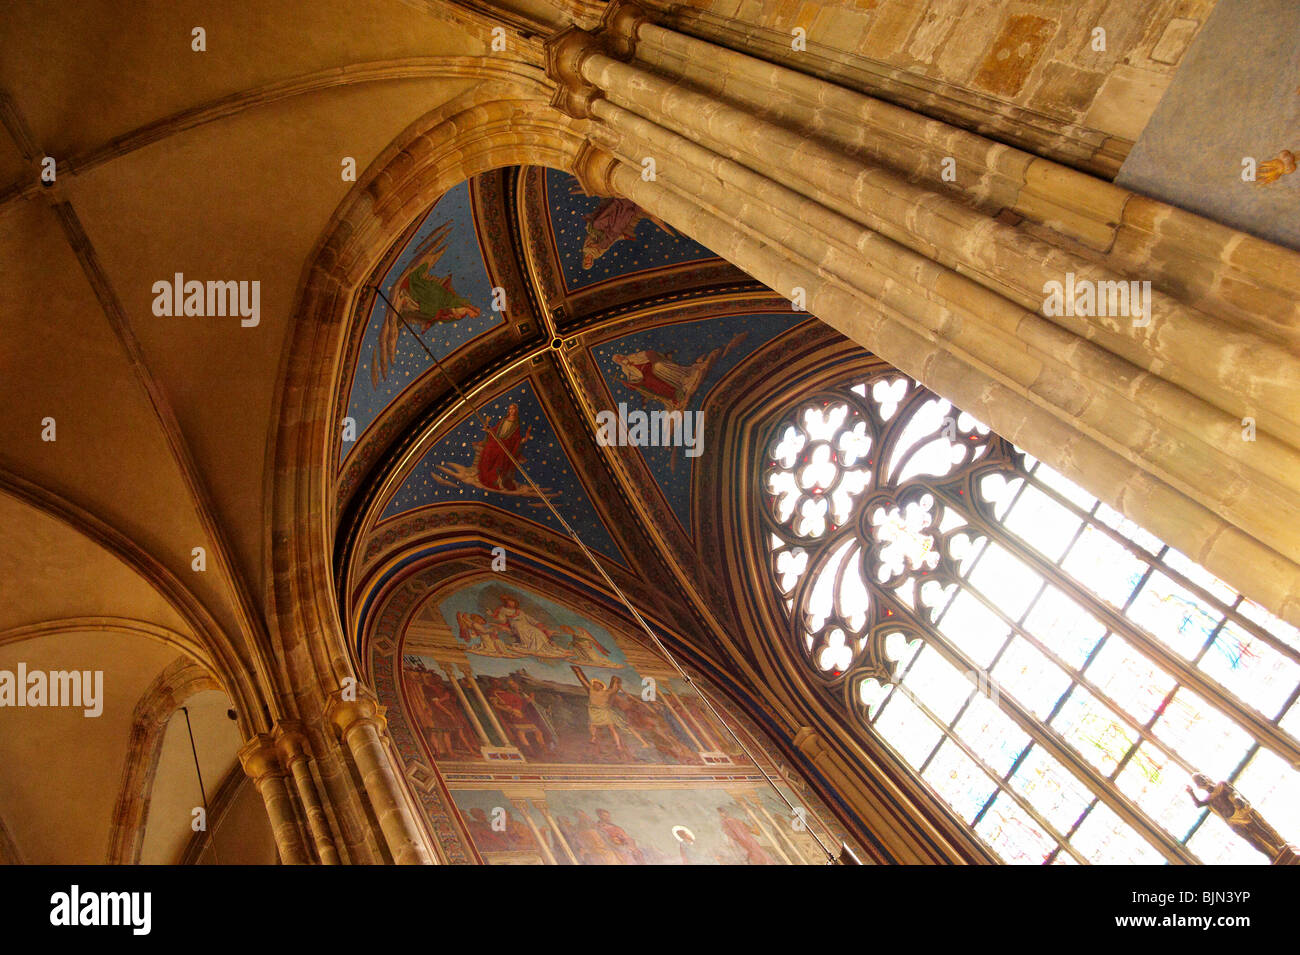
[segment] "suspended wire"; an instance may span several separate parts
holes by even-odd
[[[215,826],[215,822],[212,818],[203,782],[189,714],[186,706],[180,708],[184,712],[197,777],[203,803],[205,830],[210,825]],[[220,865],[216,844],[215,827],[209,831],[208,841],[212,849],[214,864]]]
[[[393,304],[378,285],[370,286],[411,334],[461,400],[471,411],[486,434],[490,436],[588,559],[601,577],[663,656],[704,703],[710,712],[750,761],[762,774],[766,783],[798,818],[803,819],[804,815],[784,793],[714,705],[705,693],[701,692],[691,677],[681,666],[592,552],[523,467],[490,427],[479,409],[450,375],[405,317]],[[808,830],[832,864],[837,861],[837,857],[811,826]]]

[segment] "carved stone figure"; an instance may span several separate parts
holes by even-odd
[[[1186,789],[1198,807],[1207,806],[1253,847],[1263,853],[1273,862],[1289,852],[1294,852],[1283,837],[1227,782],[1215,783],[1201,772],[1193,775],[1194,786],[1208,793],[1204,799],[1198,797],[1195,788],[1190,786]]]

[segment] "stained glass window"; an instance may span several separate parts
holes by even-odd
[[[1061,475],[899,373],[886,370],[803,400],[774,430],[762,466],[763,508],[774,585],[789,616],[789,638],[824,691],[834,696],[1004,861],[1042,864],[1267,861],[1186,793],[1194,772],[1230,782],[1287,838],[1300,836],[1300,634]]]

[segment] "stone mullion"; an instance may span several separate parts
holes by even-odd
[[[1092,489],[1115,510],[1177,547],[1209,570],[1289,621],[1300,626],[1300,567],[1253,536],[1233,526],[1190,497],[1160,481],[1124,457],[942,349],[917,332],[890,318],[885,310],[823,280],[816,272],[794,262],[771,243],[754,239],[703,206],[699,198],[679,194],[663,183],[643,181],[637,169],[618,162],[603,173],[606,184],[775,289],[806,288],[808,310],[934,391],[989,425],[994,431],[1041,458],[1070,479]]]
[[[925,333],[975,355],[984,365],[1012,376],[1010,383],[1128,457],[1139,448],[1145,468],[1186,494],[1207,487],[1215,496],[1206,503],[1241,527],[1266,527],[1272,547],[1300,549],[1300,528],[1283,527],[1272,517],[1290,501],[1280,483],[1300,472],[1300,454],[1263,434],[1254,446],[1240,440],[1239,423],[1163,380],[1143,374],[1126,361],[1087,342],[1072,340],[1062,330],[946,269],[839,216],[785,188],[609,102],[597,100],[591,112],[622,137],[605,139],[629,164],[635,160],[628,137],[660,156],[673,156],[658,169],[657,176],[678,186],[681,193],[716,197],[718,215],[740,222],[756,237],[770,239],[800,256],[804,264],[916,320]],[[1025,353],[1030,364],[1014,376],[1007,360],[1008,348]],[[1096,393],[1079,409],[1079,396],[1098,384],[1106,385],[1107,393]],[[1133,404],[1134,381],[1142,378],[1142,405]],[[951,311],[961,311],[968,321],[951,322]],[[960,292],[961,300],[943,299],[944,292]],[[864,256],[873,268],[863,268]]]
[[[744,112],[662,76],[593,51],[580,62],[581,76],[616,103],[773,179],[802,185],[800,191],[830,208],[968,276],[1033,310],[1041,306],[1045,281],[1061,281],[1067,271],[1096,282],[1123,278],[1082,256],[1051,246],[942,194],[913,184],[887,170],[870,166],[803,135]],[[1094,340],[1142,368],[1155,371],[1194,394],[1235,413],[1253,413],[1263,421],[1263,430],[1285,435],[1300,419],[1293,394],[1300,389],[1300,365],[1289,351],[1273,342],[1229,327],[1153,289],[1147,328],[1137,327],[1124,316],[1108,326],[1095,319],[1060,316],[1053,322],[1078,336]],[[1218,362],[1207,362],[1207,342],[1215,343]]]
[[[972,528],[1005,548],[1044,579],[1064,591],[1072,600],[1085,606],[1108,629],[1120,635],[1158,663],[1180,683],[1204,698],[1211,700],[1261,744],[1279,753],[1293,766],[1300,766],[1300,748],[1286,735],[1259,713],[1229,695],[1226,690],[1176,652],[1094,595],[1091,591],[1019,539],[966,506],[961,499],[937,488],[931,491],[947,506],[966,516]],[[968,589],[1012,628],[1019,629],[1003,612],[973,588]]]

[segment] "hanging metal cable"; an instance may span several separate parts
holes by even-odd
[[[208,841],[211,846],[213,855],[213,863],[219,865],[219,860],[215,836],[215,829],[207,830],[208,825],[213,822],[203,782],[189,714],[187,707],[182,705],[181,709],[185,716],[197,779],[203,803],[205,831],[209,832]]]
[[[392,303],[380,287],[370,286],[421,347],[447,382],[470,410],[486,434],[490,436],[587,558],[613,593],[663,656],[704,703],[710,712],[744,754],[763,776],[768,785],[797,818],[805,818],[754,756],[746,744],[705,694],[700,690],[593,553],[506,446],[491,429],[481,412],[447,371],[400,311]],[[860,864],[847,845],[842,845],[838,855],[830,849],[811,826],[807,830],[825,854],[829,864]]]

